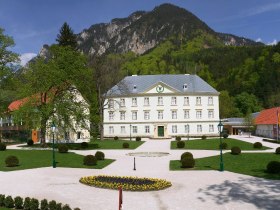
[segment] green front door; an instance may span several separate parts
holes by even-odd
[[[164,137],[164,126],[158,126],[158,137]]]

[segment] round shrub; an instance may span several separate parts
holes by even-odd
[[[223,136],[223,138],[228,138],[229,135],[226,133],[224,133]]]
[[[46,143],[42,143],[41,146],[41,148],[49,148],[49,145]]]
[[[10,155],[12,156],[8,156],[5,160],[6,166],[9,167],[14,167],[19,165],[19,160],[16,156]]]
[[[280,175],[280,162],[278,161],[270,161],[267,166],[267,172],[270,173],[279,173]]]
[[[67,153],[68,151],[68,146],[64,144],[60,144],[59,146],[58,144],[58,152],[61,153]]]
[[[14,204],[16,209],[22,209],[23,207],[23,198],[22,198],[19,196],[18,196],[14,198]]]
[[[28,147],[29,146],[33,146],[34,142],[33,140],[29,139],[27,142]]]
[[[67,204],[65,204],[62,208],[62,210],[71,210],[70,206]]]
[[[98,150],[95,154],[96,159],[99,160],[104,160],[105,156],[105,154],[103,152],[99,151]]]
[[[188,152],[184,152],[181,156],[181,159],[179,160],[181,160],[187,157],[189,158],[193,158],[193,157],[192,153]]]
[[[114,140],[118,140],[119,138],[120,137],[116,136],[115,135]]]
[[[141,141],[141,137],[136,137],[136,141]]]
[[[239,155],[241,153],[241,149],[239,147],[235,146],[231,148],[231,154],[235,155]]]
[[[262,143],[260,142],[255,142],[253,145],[254,148],[258,148],[258,149],[262,148]]]
[[[82,142],[81,145],[81,149],[87,149],[89,146],[90,145],[86,142]]]
[[[222,142],[220,145],[220,148],[218,149],[227,149],[228,146],[226,142]]]
[[[203,140],[207,139],[207,137],[208,136],[204,135],[201,137]]]
[[[30,197],[26,197],[24,200],[23,208],[26,209],[30,209],[30,204],[31,200]]]
[[[124,144],[123,142],[123,148],[129,148],[129,143],[125,142]]]
[[[88,155],[84,157],[83,161],[84,165],[91,166],[98,164],[97,163],[97,158],[95,156],[91,155]]]
[[[42,199],[44,200],[41,200],[40,204],[41,210],[48,210],[49,208],[48,207],[48,203],[47,199]]]
[[[37,199],[33,198],[32,198],[30,202],[30,210],[38,210],[39,206],[39,201]]]
[[[56,210],[57,203],[55,203],[57,202],[53,200],[51,201],[50,201],[48,205],[50,210],[53,210],[51,209]]]
[[[193,168],[195,164],[195,160],[193,158],[189,157],[184,157],[181,161],[181,165],[182,163],[181,167],[184,168]]]
[[[4,206],[5,196],[6,195],[0,194],[0,207],[3,206]]]
[[[62,203],[57,203],[56,208],[56,210],[62,210]]]
[[[14,201],[12,197],[11,196],[7,196],[4,201],[4,206],[7,208],[13,208],[14,206]]]
[[[276,154],[280,154],[280,147],[276,148],[275,152]]]
[[[176,136],[175,139],[177,141],[181,141],[181,137],[180,136]]]
[[[6,149],[6,145],[4,143],[0,143],[0,151],[5,151]]]
[[[178,141],[177,144],[177,148],[184,148],[185,146],[185,142],[183,141]]]

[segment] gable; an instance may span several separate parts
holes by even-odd
[[[148,88],[144,91],[143,92],[143,93],[152,94],[158,94],[162,93],[163,94],[170,93],[174,93],[179,92],[179,91],[173,88],[162,82],[159,82],[155,84]]]

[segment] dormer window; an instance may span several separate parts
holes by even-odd
[[[187,90],[187,86],[188,87],[186,83],[183,85],[183,90]]]
[[[135,91],[137,88],[137,86],[135,84],[133,88]]]

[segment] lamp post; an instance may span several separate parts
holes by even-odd
[[[132,125],[130,123],[130,142],[131,140],[131,129]]]
[[[224,167],[222,150],[222,141],[221,137],[223,129],[223,125],[221,121],[221,119],[218,125],[218,129],[220,136],[220,170],[221,172],[224,171]]]
[[[53,142],[52,143],[53,151],[52,155],[53,153],[52,158],[52,164],[53,168],[56,168],[55,154],[54,141],[54,136],[56,128],[55,123],[54,125],[54,121],[51,126],[51,128],[53,136]]]

